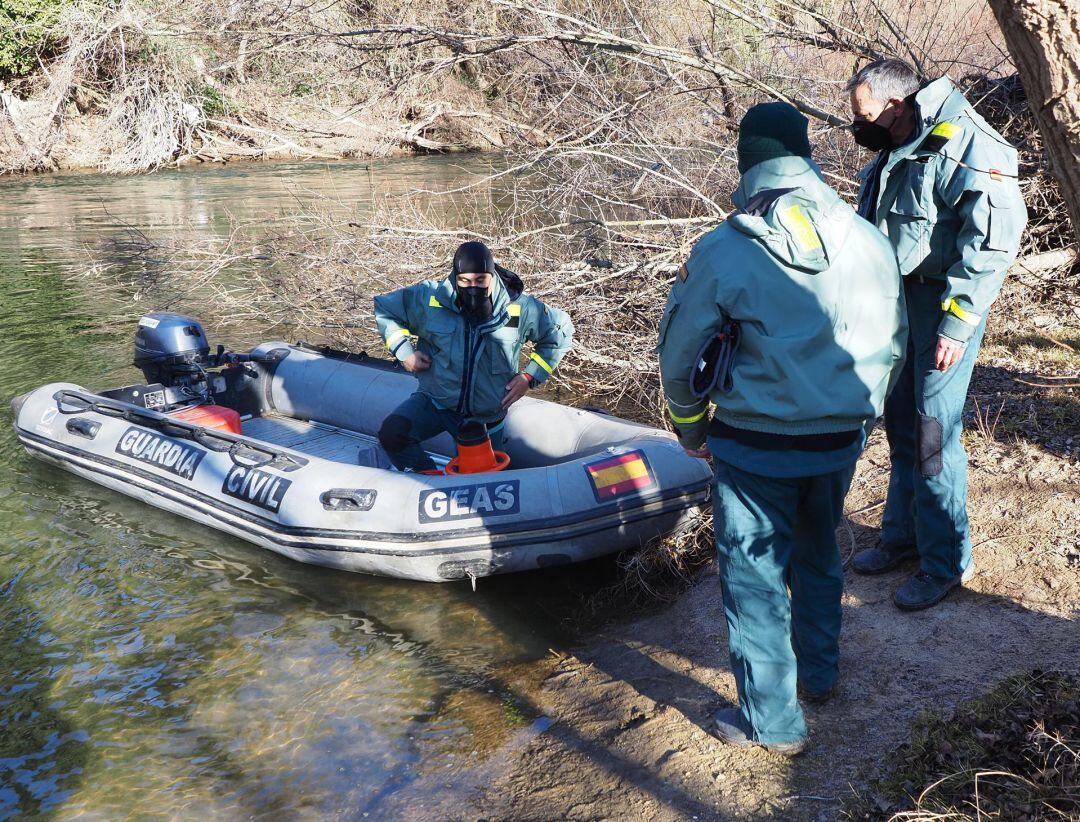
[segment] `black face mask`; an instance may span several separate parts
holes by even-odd
[[[895,141],[891,133],[891,129],[901,115],[901,109],[894,107],[892,118],[888,126],[882,125],[878,122],[884,112],[874,121],[861,120],[853,122],[851,127],[854,139],[857,144],[873,151],[878,152],[894,148],[900,144]],[[918,91],[904,98],[905,105],[911,109],[917,111],[916,98]]]
[[[878,152],[893,148],[893,141],[889,128],[870,121],[861,120],[853,122],[851,127],[854,139],[857,144],[872,151]]]
[[[475,324],[482,323],[491,318],[493,314],[493,304],[487,287],[471,286],[457,286],[457,301],[462,313],[467,320]]]

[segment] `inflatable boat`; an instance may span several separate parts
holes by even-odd
[[[158,313],[141,318],[136,343],[136,361],[147,382],[97,393],[69,382],[46,385],[13,400],[17,437],[31,455],[127,495],[239,537],[299,561],[363,573],[430,581],[464,580],[579,561],[637,546],[650,539],[686,526],[709,499],[711,472],[706,462],[688,457],[669,433],[608,415],[527,397],[510,407],[503,440],[510,466],[490,473],[427,475],[393,470],[376,437],[383,418],[417,388],[416,380],[393,362],[299,343],[266,342],[245,354],[211,353],[199,323],[181,315]],[[455,441],[444,434],[423,444],[440,467],[458,453]]]

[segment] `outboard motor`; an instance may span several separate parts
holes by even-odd
[[[199,322],[189,316],[164,312],[152,312],[140,318],[134,346],[134,365],[143,371],[147,384],[159,383],[166,387],[192,387],[205,379],[205,368],[212,366],[209,343]]]
[[[233,409],[216,404],[207,381],[207,369],[250,359],[247,355],[226,354],[222,346],[216,355],[211,355],[209,343],[199,322],[190,316],[165,312],[153,312],[139,318],[134,348],[134,365],[142,371],[147,384],[142,386],[128,386],[111,393],[118,399],[137,404],[205,427],[222,429],[235,434],[242,434],[242,427],[239,413]]]

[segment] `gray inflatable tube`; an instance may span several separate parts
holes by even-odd
[[[129,388],[95,393],[69,383],[49,384],[14,400],[17,437],[30,454],[127,495],[239,537],[296,560],[356,572],[429,581],[459,580],[579,561],[640,545],[653,537],[685,527],[708,501],[711,472],[706,462],[688,457],[669,433],[606,415],[525,397],[508,414],[504,447],[513,460],[506,471],[458,476],[426,476],[392,470],[375,437],[383,418],[416,389],[416,379],[383,361],[283,343],[265,343],[251,353],[271,356],[274,362],[227,369],[210,377],[215,401],[241,412],[244,432],[238,436],[185,423],[133,403]],[[455,444],[445,434],[424,444],[439,464],[455,454]]]

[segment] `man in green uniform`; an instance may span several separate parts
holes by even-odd
[[[432,473],[437,468],[420,443],[446,430],[456,437],[466,421],[485,423],[494,448],[499,449],[507,409],[533,386],[545,381],[571,346],[573,326],[568,314],[525,294],[519,277],[496,265],[489,249],[481,242],[466,242],[457,249],[449,278],[426,281],[374,298],[375,318],[389,351],[419,379],[419,389],[388,416],[379,431],[379,441],[398,470]],[[524,343],[535,344],[527,367],[519,368]]]
[[[837,680],[843,572],[835,530],[868,427],[880,415],[891,378],[898,373],[906,343],[904,313],[895,258],[886,239],[837,196],[810,157],[806,118],[784,102],[752,107],[741,122],[738,147],[741,182],[732,198],[739,210],[697,243],[673,286],[661,324],[658,349],[664,392],[680,442],[690,455],[715,457],[714,521],[732,666],[739,694],[739,708],[718,712],[715,723],[720,738],[737,745],[758,744],[790,756],[804,749],[808,736],[795,685],[812,701],[828,698]],[[710,399],[716,408],[711,422],[707,415]]]
[[[967,458],[960,440],[963,408],[989,310],[1014,259],[1027,215],[1017,180],[1017,152],[977,114],[946,77],[921,87],[913,70],[907,63],[896,59],[873,62],[848,81],[856,142],[880,153],[861,173],[859,213],[885,233],[894,249],[903,278],[910,328],[906,367],[886,406],[885,421],[891,454],[890,484],[879,543],[855,555],[852,568],[862,574],[879,574],[918,558],[919,571],[895,592],[894,602],[908,611],[928,607],[941,600],[973,571],[967,507]]]

